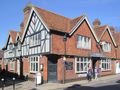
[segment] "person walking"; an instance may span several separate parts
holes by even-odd
[[[92,70],[93,69],[89,68],[87,74],[87,76],[88,82],[92,80]]]
[[[95,74],[95,78],[97,81],[98,77],[98,74],[99,72],[97,67],[95,67],[95,72],[94,70]]]

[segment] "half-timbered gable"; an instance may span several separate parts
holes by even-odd
[[[21,55],[21,34],[22,33],[18,32],[16,38],[15,48],[16,52],[15,50],[16,54],[15,58],[16,56],[18,59]]]
[[[17,34],[18,33],[14,31],[10,31],[9,35],[6,46],[5,45],[4,58],[9,58],[7,59],[15,57],[15,44],[14,46],[16,36]]]
[[[45,26],[40,17],[40,16],[37,15],[36,11],[32,9],[30,17],[28,22],[28,26],[27,26],[25,31],[23,35],[24,38],[22,44],[23,42],[22,47],[22,55],[32,55],[46,53],[50,52],[50,33],[49,31]]]

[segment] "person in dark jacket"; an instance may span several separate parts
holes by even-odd
[[[91,81],[92,79],[92,70],[93,69],[89,68],[87,73],[87,77],[88,81]]]

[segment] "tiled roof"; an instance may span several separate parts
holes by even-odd
[[[78,16],[80,17],[75,18],[70,21],[70,29],[72,29],[80,20],[83,16]]]
[[[0,50],[0,59],[4,57],[4,51]]]
[[[67,33],[71,31],[71,30],[83,16],[80,16],[76,18],[72,19],[65,17],[55,13],[48,11],[38,7],[32,5],[30,6],[35,8],[35,9],[42,18],[45,23],[50,30],[53,30],[61,32],[67,32]],[[25,23],[21,23],[21,26],[23,26],[23,28],[21,28],[21,33],[22,35],[24,30],[23,30],[25,27]],[[24,18],[24,21],[23,22],[27,21],[28,17]],[[28,7],[30,7],[29,4]]]
[[[34,7],[39,14],[47,25],[49,29],[50,29],[62,32],[69,32],[67,31],[68,29],[69,23],[71,19],[65,17],[54,13],[40,8],[36,7]]]
[[[104,31],[107,26],[108,25],[103,25],[105,26],[101,26],[96,29],[100,30],[103,30]]]
[[[17,33],[16,31],[15,31],[10,31],[10,36],[13,42],[14,44],[16,39]]]
[[[112,32],[112,34],[114,38],[117,45],[120,45],[120,32]]]
[[[103,32],[102,30],[95,30],[96,36],[97,34],[97,36],[99,40]]]
[[[98,38],[100,39],[101,36],[103,32],[107,26],[108,25],[103,25],[105,26],[101,26],[95,29],[94,31],[95,31]]]
[[[21,38],[22,37],[22,33],[20,32],[18,32],[18,34]]]
[[[74,19],[71,19],[57,14],[46,10],[42,9],[38,7],[34,6],[34,7],[39,14],[42,18],[48,27],[49,29],[62,32],[68,32],[66,33],[70,32],[70,28],[71,30],[83,16],[78,17]]]

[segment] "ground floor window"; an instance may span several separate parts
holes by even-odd
[[[37,56],[33,56],[31,57],[30,58],[30,72],[35,73],[39,71],[39,57]]]
[[[101,70],[104,71],[111,70],[111,59],[102,59],[101,62]]]
[[[86,57],[77,57],[75,60],[75,67],[76,71],[75,69],[76,73],[88,72],[86,71],[88,71],[88,67],[91,63],[91,59]]]
[[[15,62],[10,62],[10,70],[14,70],[15,68]]]

